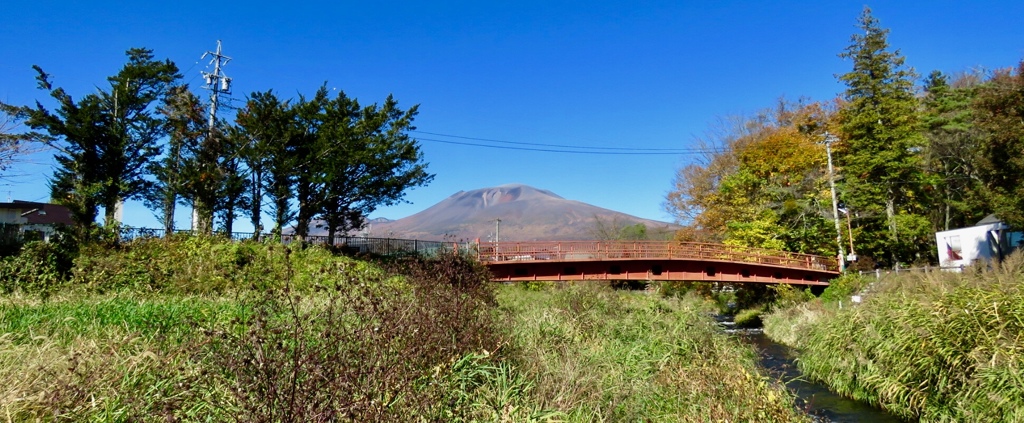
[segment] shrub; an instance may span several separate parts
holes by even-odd
[[[373,277],[363,275],[316,286],[317,294],[300,294],[287,288],[269,290],[251,301],[253,313],[211,333],[209,356],[223,377],[222,382],[231,387],[241,421],[406,421],[412,419],[439,420],[446,415],[468,413],[450,396],[442,372],[456,372],[458,359],[474,353],[495,351],[500,343],[492,311],[493,294],[478,265],[462,257],[441,257],[431,260],[416,258],[404,259],[390,266],[405,273],[401,282],[382,272]]]
[[[0,259],[0,291],[9,294],[17,291],[32,294],[38,294],[44,297],[48,296],[65,283],[67,270],[65,254],[61,249],[61,245],[39,241],[32,241],[24,245],[18,255],[7,257]]]
[[[740,310],[734,317],[734,322],[737,328],[752,328],[761,327],[762,324],[761,315],[764,311],[764,307],[754,307]]]
[[[773,293],[773,297],[772,308],[774,309],[791,307],[801,303],[809,301],[816,298],[809,288],[800,289],[788,284],[778,284],[770,286]]]
[[[670,281],[665,281],[660,283],[659,291],[662,296],[667,298],[671,297],[682,298],[688,293],[693,292],[705,298],[711,298],[713,291],[713,284],[709,282]]]
[[[832,280],[829,285],[820,296],[822,301],[827,302],[849,301],[851,296],[865,288],[873,280],[863,276],[853,273],[846,273]]]

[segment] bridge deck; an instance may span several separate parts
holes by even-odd
[[[481,242],[478,248],[478,259],[491,269],[497,279],[504,280],[630,279],[635,280],[699,280],[826,285],[826,280],[838,275],[838,264],[835,258],[804,254],[704,243],[682,243],[666,241],[535,241],[531,242]]]

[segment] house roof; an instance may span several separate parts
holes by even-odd
[[[990,214],[985,217],[976,223],[976,226],[992,224],[997,223],[1003,223],[1001,219],[1000,219],[994,214]]]
[[[68,208],[62,205],[15,200],[11,202],[0,203],[0,209],[13,209],[18,211],[21,216],[26,219],[26,224],[40,224],[47,225],[62,224],[69,225],[73,224],[72,214]]]

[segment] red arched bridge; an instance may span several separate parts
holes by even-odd
[[[827,281],[839,274],[836,258],[715,244],[655,241],[551,241],[509,242],[481,242],[464,246],[475,253],[477,258],[491,270],[495,281],[566,280],[651,280],[774,283],[809,285],[828,285]],[[350,253],[391,254],[409,252],[435,254],[445,251],[467,251],[458,245],[447,242],[363,237],[341,235],[331,239],[321,236],[306,237],[308,242],[335,245]],[[122,240],[165,236],[163,229],[121,228]],[[248,239],[254,237],[252,233],[225,234],[233,239]],[[292,242],[292,235],[281,235],[282,242]]]
[[[828,285],[827,281],[839,275],[837,259],[829,257],[706,243],[683,243],[667,241],[546,241],[510,242],[481,242],[478,246],[478,259],[490,269],[496,281],[627,280],[696,281],[774,283],[805,285]]]

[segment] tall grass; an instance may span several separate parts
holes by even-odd
[[[510,354],[519,370],[536,382],[530,395],[541,408],[560,412],[566,421],[789,421],[806,421],[806,417],[795,410],[793,400],[785,391],[759,372],[752,349],[719,331],[709,316],[707,303],[693,296],[682,300],[637,293],[618,292],[588,283],[561,289],[534,291],[508,286],[499,291],[499,302],[509,314],[513,330]]]
[[[480,266],[456,255],[429,260],[410,258],[380,265],[336,256],[320,248],[292,250],[280,245],[230,242],[210,239],[135,242],[112,249],[93,247],[77,257],[65,280],[47,279],[47,285],[13,284],[0,299],[0,398],[0,420],[107,421],[410,421],[462,420],[510,412],[492,409],[487,397],[503,383],[518,387],[524,383],[488,353],[498,349],[500,332],[495,322],[493,294]],[[58,276],[47,267],[23,272],[28,275]]]
[[[1024,421],[1024,291],[1024,257],[1016,255],[992,269],[975,268],[961,274],[942,272],[919,274],[906,273],[876,282],[862,304],[840,308],[837,302],[812,302],[777,311],[765,319],[765,331],[770,337],[797,347],[800,352],[799,366],[810,377],[823,381],[838,393],[879,405],[904,418],[925,421]]]
[[[53,267],[41,248],[0,265],[9,272],[20,263],[45,263],[42,267],[18,269],[17,278],[4,284],[0,308],[0,421],[517,421],[805,421],[784,389],[758,372],[752,349],[721,333],[710,320],[707,302],[695,298],[677,299],[581,285],[569,288],[536,286],[534,290],[504,286],[496,293],[482,266],[456,254],[429,259],[410,257],[373,263],[338,256],[317,247],[295,250],[280,245],[193,238],[139,241],[115,247],[87,247],[65,267]]]

